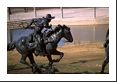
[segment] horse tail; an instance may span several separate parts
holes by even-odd
[[[15,47],[15,42],[10,42],[12,43],[8,43],[7,46],[7,51],[11,51],[11,50],[15,49],[16,45]]]

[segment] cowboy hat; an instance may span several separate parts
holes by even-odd
[[[48,19],[54,19],[56,17],[52,17],[51,14],[47,14],[46,17]]]

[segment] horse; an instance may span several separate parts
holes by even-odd
[[[57,50],[58,45],[57,45],[59,41],[63,38],[64,38],[69,42],[73,42],[73,38],[71,33],[70,28],[65,25],[61,25],[59,24],[55,29],[53,33],[48,37],[48,40],[54,40],[51,42],[49,42],[45,44],[45,47],[44,45],[46,55],[43,56],[46,56],[49,61],[48,65],[50,70],[51,68],[52,70],[52,66],[54,62],[59,62],[62,58],[64,55],[64,53]],[[39,68],[35,61],[33,56],[34,50],[37,48],[30,49],[30,48],[26,46],[27,37],[22,37],[16,42],[12,42],[8,44],[11,45],[7,47],[8,52],[9,51],[12,50],[16,48],[16,49],[22,56],[20,60],[20,63],[26,64],[27,65],[31,67],[32,67],[32,72],[35,73],[38,71],[38,73],[42,73],[40,67]],[[59,55],[59,58],[57,59],[52,59],[52,56],[50,55]],[[27,57],[29,58],[31,66],[25,61]]]
[[[104,73],[105,68],[106,66],[109,62],[109,30],[108,28],[106,35],[106,39],[104,44],[105,52],[105,56],[104,60],[102,64],[101,72],[99,73]]]

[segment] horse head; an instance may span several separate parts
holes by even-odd
[[[71,33],[70,28],[65,25],[62,26],[63,32],[63,37],[69,41],[67,42],[73,42],[73,38]]]

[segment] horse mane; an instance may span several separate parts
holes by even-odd
[[[48,36],[52,36],[50,35],[54,34],[59,31],[62,27],[59,23],[53,30],[51,33],[50,32]]]
[[[60,30],[65,28],[69,29],[71,29],[66,26],[67,25],[62,25],[58,24],[55,28],[52,33],[49,34],[51,35],[59,31],[60,31]]]
[[[55,29],[54,28],[54,33],[58,32],[62,27],[59,23]]]

